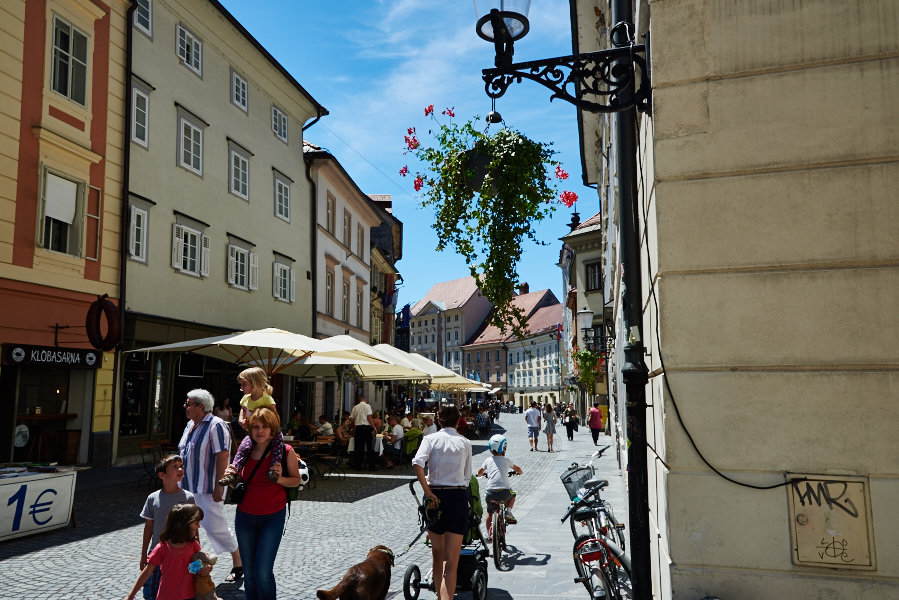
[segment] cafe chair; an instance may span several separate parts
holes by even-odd
[[[141,457],[141,464],[143,469],[143,473],[137,483],[138,488],[145,482],[149,483],[151,487],[155,489],[160,484],[159,479],[156,474],[156,465],[158,461],[157,448],[156,442],[150,441],[140,441],[139,445]]]

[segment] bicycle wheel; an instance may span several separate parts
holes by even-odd
[[[600,570],[602,578],[602,586],[608,597],[614,600],[631,600],[633,596],[631,577],[631,567],[630,560],[623,550],[613,543],[606,543],[607,558]]]
[[[572,535],[575,539],[584,534],[590,533],[588,526],[590,522],[581,522],[575,519],[574,515],[569,518]]]
[[[595,597],[593,596],[594,586],[587,566],[581,557],[581,546],[594,537],[584,534],[576,538],[573,548],[573,558],[577,573],[591,598]]]
[[[497,570],[502,571],[502,550],[504,546],[504,521],[500,514],[500,509],[492,514],[492,532],[493,558]]]

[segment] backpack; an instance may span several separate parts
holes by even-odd
[[[483,505],[481,499],[478,480],[476,476],[472,474],[469,484],[469,500],[470,510],[469,527],[463,538],[463,544],[467,545],[480,538],[480,531],[479,529],[483,514]]]
[[[305,462],[299,459],[299,456],[295,454],[297,457],[299,470],[301,479],[301,483],[295,487],[284,487],[287,499],[286,504],[288,512],[288,518],[290,517],[291,509],[291,503],[298,499],[300,491],[309,480],[309,473],[308,468]],[[282,454],[281,464],[283,473],[287,473],[287,460],[288,452],[286,451]]]

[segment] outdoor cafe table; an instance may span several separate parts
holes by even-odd
[[[382,440],[383,436],[382,434],[376,434],[374,442],[374,450],[378,456],[383,455],[383,444]],[[348,452],[353,452],[355,443],[355,439],[351,438],[348,443]]]

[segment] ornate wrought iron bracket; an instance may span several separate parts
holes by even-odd
[[[512,83],[519,83],[524,79],[530,79],[553,91],[551,99],[560,98],[585,111],[603,113],[619,112],[634,107],[644,112],[649,112],[651,107],[651,90],[650,75],[645,56],[647,51],[644,45],[627,45],[607,50],[527,62],[516,63],[483,70],[483,78],[487,95],[494,99],[502,96]],[[622,94],[633,88],[634,92],[629,100],[624,99]]]

